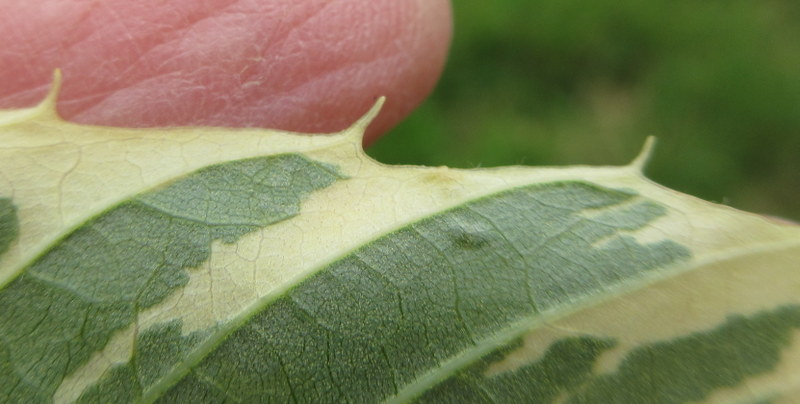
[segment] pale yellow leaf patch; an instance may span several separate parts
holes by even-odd
[[[613,373],[628,353],[640,346],[681,337],[697,332],[705,332],[721,324],[731,315],[748,315],[789,304],[796,304],[800,291],[800,277],[797,273],[797,264],[800,260],[800,241],[772,245],[762,250],[747,250],[721,257],[709,257],[685,268],[676,268],[674,275],[628,286],[633,292],[617,294],[606,302],[591,301],[583,303],[568,313],[551,313],[545,322],[524,337],[522,346],[500,361],[492,364],[486,372],[488,377],[515,370],[541,359],[551,344],[559,339],[584,335],[614,339],[618,344],[601,356],[594,370],[595,374]],[[720,389],[705,402],[729,402],[733,398],[762,398],[797,389],[800,384],[800,331],[795,331],[790,349],[785,351],[777,368],[767,374],[745,380],[742,384],[732,389]]]

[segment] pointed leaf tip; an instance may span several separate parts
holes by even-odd
[[[635,169],[640,173],[643,173],[644,169],[652,154],[656,143],[656,136],[648,136],[646,139],[641,151],[633,161],[628,165]]]
[[[371,108],[349,128],[346,130],[362,141],[367,128],[372,122],[381,110],[386,98],[385,96],[379,96]]]
[[[51,87],[45,98],[41,101],[37,107],[39,111],[40,116],[49,116],[55,118],[60,119],[56,106],[57,100],[61,89],[62,79],[62,73],[60,68],[56,68],[53,72]]]

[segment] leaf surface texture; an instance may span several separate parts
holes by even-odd
[[[54,113],[52,96],[35,108],[0,113],[0,402],[397,402],[678,402],[791,401],[800,387],[800,229],[695,199],[653,184],[641,175],[642,157],[625,167],[506,168],[471,170],[382,165],[369,159],[360,148],[360,135],[378,108],[339,134],[307,136],[268,130],[196,128],[141,130],[84,126],[64,122]]]

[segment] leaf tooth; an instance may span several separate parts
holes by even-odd
[[[50,90],[43,100],[35,107],[34,106],[35,115],[34,115],[37,120],[56,120],[61,121],[62,119],[58,113],[56,105],[57,105],[57,101],[62,85],[62,73],[60,67],[53,70],[53,76]]]
[[[635,170],[640,174],[643,174],[644,169],[652,155],[656,142],[656,136],[648,136],[646,139],[641,151],[637,156],[628,166]]]
[[[355,142],[357,140],[359,145],[361,144],[367,128],[379,113],[385,101],[386,97],[384,96],[379,96],[376,100],[372,107],[360,118],[353,123],[349,128],[343,131],[353,137]]]

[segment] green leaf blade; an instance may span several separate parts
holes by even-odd
[[[16,279],[0,290],[0,339],[10,354],[2,366],[14,370],[3,385],[6,392],[13,392],[18,385],[29,385],[45,397],[53,394],[64,376],[73,372],[107,344],[113,333],[133,324],[138,313],[160,302],[186,284],[189,270],[210,258],[212,241],[233,242],[245,234],[296,215],[301,201],[311,192],[326,187],[341,178],[331,167],[314,162],[298,155],[281,155],[273,157],[231,162],[207,168],[128,202],[124,202],[80,227],[40,257]]]
[[[15,207],[10,198],[0,198],[0,256],[2,256],[10,247],[13,241],[18,237],[19,225]]]
[[[419,222],[376,241],[328,267],[265,308],[229,338],[162,399],[166,402],[188,396],[190,400],[202,400],[200,395],[226,385],[233,399],[246,401],[260,397],[281,402],[289,391],[301,402],[387,399],[414,385],[454,357],[484,351],[501,342],[496,337],[506,331],[503,339],[518,338],[511,329],[514,323],[535,321],[541,312],[558,309],[568,303],[597,294],[623,280],[628,280],[689,257],[689,250],[668,242],[646,246],[627,240],[595,248],[591,244],[624,228],[639,227],[658,216],[659,209],[616,209],[635,195],[575,182],[533,186],[495,195]],[[600,209],[607,215],[642,215],[615,225],[582,216],[588,211]],[[613,270],[620,254],[626,254],[627,272]],[[447,373],[435,376],[430,382],[450,377]]]
[[[519,346],[518,342],[492,352],[470,367],[425,393],[418,401],[427,403],[448,402],[494,402],[510,400],[529,400],[535,402],[554,402],[558,399],[569,404],[648,402],[662,404],[700,401],[708,398],[715,389],[739,385],[745,378],[769,372],[779,364],[782,350],[788,347],[792,333],[800,327],[800,305],[782,307],[748,316],[733,316],[713,329],[639,347],[625,356],[616,372],[608,374],[597,374],[592,371],[600,355],[615,345],[615,341],[588,335],[564,338],[554,342],[540,360],[501,374],[487,374],[490,367]]]

